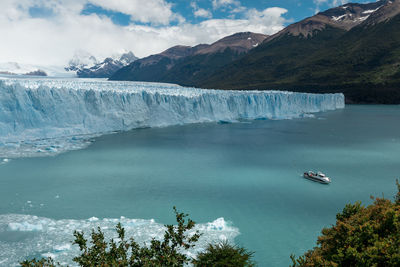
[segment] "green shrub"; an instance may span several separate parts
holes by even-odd
[[[121,224],[117,225],[116,230],[118,234],[118,241],[111,240],[108,244],[105,240],[104,234],[99,227],[96,231],[92,229],[90,247],[82,232],[74,231],[75,240],[73,243],[79,246],[81,254],[72,260],[83,267],[101,266],[105,267],[110,266],[150,267],[178,267],[183,266],[192,260],[181,252],[193,248],[201,235],[197,232],[192,235],[188,235],[187,231],[194,228],[195,222],[189,219],[186,220],[187,214],[179,213],[174,206],[177,223],[177,226],[170,225],[166,225],[167,230],[165,231],[163,241],[152,239],[150,246],[141,246],[132,238],[126,241],[125,236],[125,231]],[[47,259],[25,261],[20,264],[24,267],[52,267],[60,264],[55,264],[51,258]]]
[[[52,259],[50,258],[45,258],[47,259],[42,259],[38,260],[34,259],[29,261],[27,260],[23,262],[20,263],[22,267],[55,267],[56,265]]]
[[[193,260],[194,266],[203,267],[249,267],[256,266],[252,260],[253,253],[248,251],[244,248],[231,245],[226,242],[224,242],[216,245],[211,244],[207,247],[206,251],[198,254],[197,259]]]
[[[294,255],[291,256],[293,266],[394,266],[400,266],[400,183],[397,181],[398,192],[395,198],[395,202],[385,199],[376,198],[373,204],[365,207],[358,202],[354,205],[350,204],[346,205],[342,212],[336,215],[337,223],[330,228],[322,229],[322,234],[317,241],[318,246],[296,259]]]

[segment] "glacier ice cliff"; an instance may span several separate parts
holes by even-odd
[[[88,139],[83,137],[116,131],[122,131],[144,127],[156,127],[192,123],[264,118],[271,119],[286,119],[300,117],[310,113],[332,110],[344,107],[344,94],[313,94],[271,91],[226,91],[189,88],[168,84],[129,82],[115,82],[99,80],[30,78],[0,79],[0,157],[25,156],[32,152],[57,152],[70,149],[80,148]]]

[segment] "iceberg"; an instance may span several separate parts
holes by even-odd
[[[246,120],[251,119],[288,119],[308,116],[313,113],[344,108],[344,94],[314,94],[274,91],[230,91],[187,88],[172,84],[106,81],[98,79],[12,78],[1,78],[0,83],[0,157],[8,158],[31,155],[38,153],[58,153],[66,150],[82,148],[88,144],[91,137],[106,133],[146,127],[159,127],[192,123]]]

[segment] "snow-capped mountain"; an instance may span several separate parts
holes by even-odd
[[[80,50],[76,51],[73,57],[69,62],[67,67],[64,69],[68,71],[73,71],[75,72],[80,70],[80,69],[93,67],[94,65],[98,64],[98,62],[96,58],[88,52],[83,50]]]
[[[83,78],[108,78],[117,71],[123,67],[129,64],[138,59],[131,51],[126,53],[118,54],[108,57],[101,62],[97,61],[97,59],[92,55],[84,51],[80,51],[74,55],[73,59],[70,60],[69,65],[65,69],[69,71],[75,72],[78,77]]]
[[[138,57],[137,57],[132,53],[134,52],[128,51],[130,52],[123,53],[120,55],[116,55],[119,56],[119,60],[122,64],[127,65],[138,59]]]

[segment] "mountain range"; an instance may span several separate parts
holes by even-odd
[[[263,42],[269,36],[248,32],[242,32],[226,37],[210,45],[202,44],[193,47],[187,46],[175,46],[159,54],[154,55],[138,60],[116,72],[110,79],[113,80],[129,80],[155,82],[164,82],[184,84],[191,84],[195,81],[199,81],[205,77],[209,76],[215,71],[238,58]]]
[[[108,78],[121,68],[128,65],[138,59],[132,52],[128,52],[117,54],[106,58],[100,62],[91,54],[83,50],[78,50],[69,62],[67,67],[59,66],[51,66],[39,65],[23,64],[15,62],[10,62],[0,63],[0,75],[17,75],[40,76],[65,77],[94,78]]]
[[[111,80],[124,80],[168,82],[195,87],[242,90],[254,89],[263,90],[284,90],[321,93],[344,92],[347,103],[400,103],[400,0],[382,0],[366,4],[350,3],[324,11],[289,26],[272,36],[250,33],[240,33],[225,38],[211,45],[201,45],[193,47],[174,47],[159,54],[138,60],[121,69],[111,76]]]
[[[64,70],[71,72],[75,72],[79,78],[108,78],[121,68],[128,65],[138,59],[131,51],[124,53],[105,58],[103,61],[99,62],[94,56],[89,53],[85,51],[77,51],[72,59],[70,60],[68,65]]]

